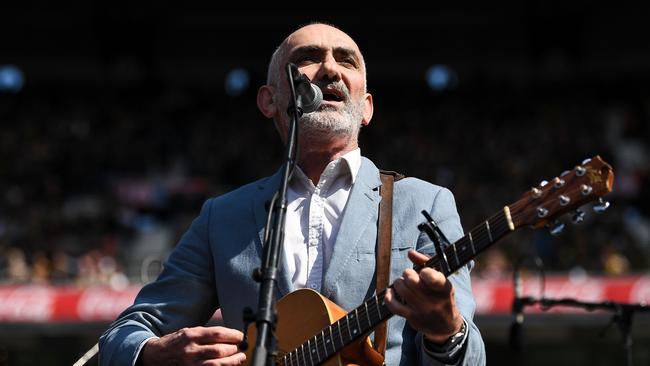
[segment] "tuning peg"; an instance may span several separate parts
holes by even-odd
[[[582,165],[585,165],[589,163],[590,161],[591,163],[591,158],[586,158],[588,159],[584,159],[582,163]]]
[[[562,188],[560,187],[564,186],[565,182],[564,180],[559,178],[560,177],[556,177],[553,181],[555,189],[556,188]]]
[[[563,177],[571,173],[570,172],[569,170],[568,170],[563,171],[560,175],[560,177]]]
[[[538,207],[536,211],[537,211],[537,215],[539,218],[543,218],[547,216],[549,212],[548,209],[547,209],[543,207]]]
[[[585,212],[579,209],[578,209],[573,213],[572,218],[572,222],[575,224],[579,224],[583,222],[584,221],[585,213]]]
[[[541,197],[542,193],[543,192],[539,189],[535,187],[534,186],[531,190],[531,193],[533,198],[537,198]]]
[[[569,204],[571,200],[568,196],[564,195],[561,195],[559,196],[560,206],[565,206]]]
[[[576,166],[575,171],[576,169],[576,175],[579,176],[583,176],[586,172],[586,168],[582,166]]]
[[[564,229],[566,225],[558,220],[556,220],[546,226],[550,229],[549,230],[551,235],[556,236],[560,235]]]
[[[548,183],[548,181],[544,180],[543,180],[539,183],[539,187],[543,187],[547,185]]]
[[[599,198],[598,203],[599,204],[594,205],[593,208],[594,212],[598,213],[602,213],[607,210],[610,205],[611,204],[607,201],[605,201],[601,198]]]

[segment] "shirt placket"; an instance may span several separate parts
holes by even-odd
[[[320,194],[320,187],[317,187],[311,195],[309,219],[308,258],[308,267],[307,271],[308,277],[306,286],[318,291],[320,288],[320,271],[322,271],[322,265],[319,257],[320,247],[322,236],[322,224],[323,217],[322,200]]]
[[[328,166],[323,173],[319,182],[312,193],[310,201],[309,224],[308,255],[308,277],[306,286],[315,290],[320,290],[322,278],[323,264],[323,224],[325,207],[326,201],[325,194],[333,173],[333,166]]]

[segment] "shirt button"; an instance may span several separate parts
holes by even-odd
[[[316,284],[312,284],[309,286],[313,289],[316,289],[317,288]]]

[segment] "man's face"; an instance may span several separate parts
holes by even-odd
[[[341,80],[337,81],[329,80],[315,80],[315,84],[319,86],[323,92],[324,96],[322,104],[317,111],[303,115],[300,120],[301,130],[301,136],[309,138],[316,137],[328,138],[343,137],[352,138],[358,136],[359,129],[363,118],[361,101],[353,99],[345,83]]]
[[[321,88],[324,97],[321,106],[317,111],[303,115],[301,122],[301,135],[327,137],[346,136],[356,138],[360,126],[368,123],[372,112],[372,101],[366,92],[365,69],[362,57],[357,45],[348,35],[337,29],[323,24],[316,24],[301,28],[287,38],[284,48],[284,59],[281,65],[291,62],[297,65],[300,71]],[[285,110],[290,97],[286,77],[280,77],[276,102]],[[285,127],[287,119],[285,112],[283,114]]]

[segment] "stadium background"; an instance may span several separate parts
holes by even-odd
[[[616,171],[615,191],[608,198],[613,207],[598,217],[588,210],[585,224],[569,227],[557,238],[542,230],[517,232],[478,258],[474,277],[479,305],[478,322],[485,336],[489,364],[625,364],[625,354],[615,325],[601,335],[611,315],[567,310],[542,314],[537,308],[526,319],[523,354],[510,351],[507,341],[513,265],[522,257],[526,292],[535,295],[538,276],[532,258],[542,259],[548,278],[547,296],[567,296],[588,301],[644,302],[649,300],[650,223],[649,218],[650,50],[645,39],[650,34],[646,16],[635,7],[597,7],[587,1],[561,5],[536,2],[508,6],[491,4],[475,7],[434,4],[432,11],[334,12],[225,12],[219,4],[166,8],[151,1],[140,3],[102,1],[78,6],[0,5],[0,340],[0,365],[70,365],[92,346],[120,305],[129,302],[132,291],[153,278],[163,260],[199,209],[203,200],[277,170],[282,150],[272,125],[255,108],[255,92],[264,79],[269,55],[285,35],[301,24],[315,20],[335,23],[357,40],[368,62],[369,91],[375,96],[375,118],[361,133],[362,152],[381,166],[447,186],[454,192],[466,231],[531,187],[599,153]],[[650,362],[648,316],[638,314],[633,327],[635,362],[642,365]]]

